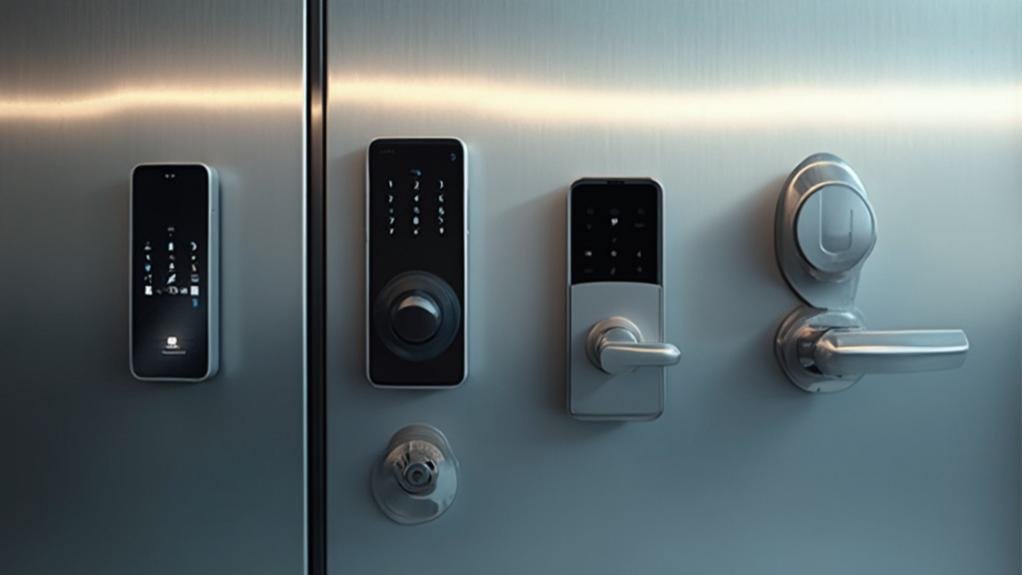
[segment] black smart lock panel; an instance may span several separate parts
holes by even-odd
[[[219,253],[218,240],[219,230],[217,208],[219,194],[216,172],[203,164],[148,164],[138,166],[133,170],[131,183],[130,282],[130,366],[132,374],[138,379],[199,381],[213,376],[218,368],[219,295],[218,280]]]
[[[376,139],[369,147],[367,162],[367,378],[378,387],[428,388],[457,386],[467,375],[467,162],[465,145],[458,139]]]
[[[632,282],[660,284],[660,205],[662,192],[658,183],[648,179],[619,180],[586,178],[573,184],[570,205],[571,285],[595,282]]]

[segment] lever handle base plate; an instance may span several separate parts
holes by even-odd
[[[784,373],[793,384],[804,391],[814,393],[830,393],[844,390],[858,382],[863,376],[859,374],[842,377],[827,375],[803,364],[799,345],[809,339],[812,334],[834,328],[862,329],[865,325],[861,316],[856,310],[826,310],[805,306],[799,306],[784,319],[778,329],[775,340],[775,354]]]

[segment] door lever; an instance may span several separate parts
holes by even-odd
[[[969,348],[968,340],[963,330],[923,330],[877,331],[833,329],[824,332],[811,348],[813,352],[800,358],[804,365],[814,365],[822,374],[837,376],[871,373],[898,373],[954,369],[962,366]],[[808,351],[808,345],[799,352]]]
[[[864,329],[862,318],[856,310],[823,310],[804,306],[797,309],[785,319],[777,333],[776,352],[783,370],[798,387],[811,392],[828,392],[839,391],[851,386],[868,373],[900,373],[956,369],[964,363],[969,347],[968,339],[962,330],[924,330],[872,331]]]
[[[677,364],[680,359],[680,350],[672,344],[664,343],[643,342],[641,333],[635,324],[623,317],[613,317],[596,323],[590,330],[587,340],[587,351],[592,362],[603,371],[612,375],[619,375],[629,373],[640,367],[662,367]]]

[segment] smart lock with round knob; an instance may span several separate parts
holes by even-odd
[[[365,371],[367,380],[376,388],[433,390],[456,388],[469,377],[469,348],[468,198],[469,179],[467,146],[456,138],[377,138],[370,143],[366,154],[365,201],[366,264],[365,269],[365,306],[366,322]]]

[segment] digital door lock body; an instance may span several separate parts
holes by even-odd
[[[219,177],[215,169],[202,163],[153,163],[137,165],[132,171],[130,192],[129,319],[129,370],[136,379],[151,381],[202,382],[215,376],[219,368],[220,340],[220,207]]]
[[[777,206],[775,227],[776,253],[781,271],[790,286],[806,304],[795,309],[782,321],[775,338],[775,353],[783,371],[796,386],[808,392],[833,392],[848,388],[868,373],[908,372],[951,369],[962,366],[969,348],[968,338],[962,330],[927,330],[869,331],[854,304],[861,268],[875,245],[877,236],[876,216],[860,179],[844,161],[832,154],[814,154],[799,164],[785,182]]]
[[[367,156],[366,195],[366,295],[367,377],[375,387],[425,389],[457,386],[466,378],[468,369],[467,332],[468,273],[467,268],[468,224],[467,161],[465,145],[458,139],[376,139],[370,144]]]
[[[581,179],[572,184],[568,200],[568,271],[567,306],[568,374],[567,401],[570,414],[578,419],[609,420],[654,419],[664,412],[665,367],[677,363],[680,356],[678,348],[664,341],[664,301],[662,273],[662,188],[651,179]]]

